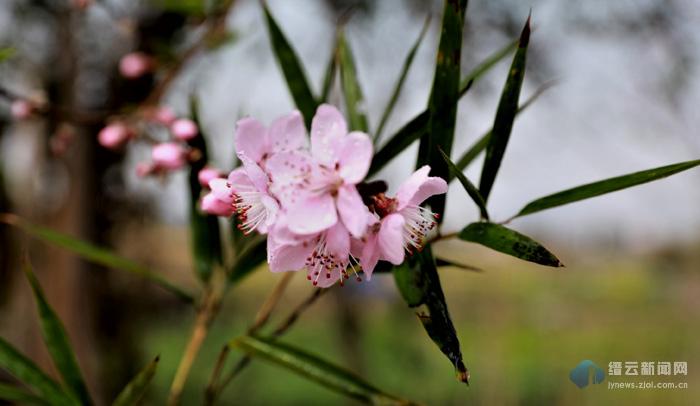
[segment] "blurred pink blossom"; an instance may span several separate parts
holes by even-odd
[[[200,184],[203,188],[209,188],[209,182],[214,179],[221,178],[224,176],[218,169],[210,167],[206,167],[198,172],[198,180]]]
[[[32,103],[26,100],[22,99],[17,99],[12,102],[10,108],[12,117],[19,120],[23,120],[28,118],[32,115],[34,111],[34,107]]]
[[[153,120],[164,125],[169,126],[178,118],[175,114],[172,109],[166,106],[161,106],[156,109],[153,113]]]
[[[119,70],[122,76],[129,79],[136,79],[152,71],[155,65],[153,58],[142,52],[133,52],[123,56],[119,63]]]
[[[174,170],[183,167],[187,162],[187,157],[188,153],[185,147],[180,144],[172,142],[156,144],[152,149],[151,153],[153,162],[156,167],[167,170]]]
[[[171,131],[175,139],[186,141],[191,139],[197,136],[199,132],[198,128],[195,122],[189,119],[184,118],[175,120],[170,126]]]
[[[108,149],[116,149],[121,147],[131,138],[131,132],[127,126],[120,122],[116,122],[111,124],[110,124],[100,130],[98,134],[98,140],[99,144]]]

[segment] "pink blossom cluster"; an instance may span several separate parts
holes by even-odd
[[[192,150],[186,145],[188,141],[199,135],[199,129],[195,122],[186,118],[178,118],[172,110],[166,107],[160,107],[144,114],[145,122],[149,125],[155,125],[167,128],[170,140],[162,142],[154,141],[151,150],[151,162],[138,164],[137,173],[141,176],[164,173],[182,168],[189,162]],[[138,126],[129,124],[125,121],[117,120],[104,127],[98,134],[98,142],[104,147],[110,149],[120,149],[132,140],[136,138],[139,132]]]
[[[255,119],[246,118],[238,122],[235,141],[237,156],[243,165],[230,173],[227,179],[215,178],[209,182],[210,192],[203,197],[201,207],[205,212],[225,217],[237,215],[238,227],[245,233],[258,232],[267,235],[268,264],[272,272],[306,270],[308,279],[316,286],[329,287],[337,282],[341,284],[352,275],[360,282],[359,271],[369,280],[379,259],[398,265],[404,261],[406,253],[421,248],[430,232],[436,225],[436,215],[420,205],[427,197],[447,192],[447,183],[441,178],[428,176],[430,169],[427,165],[414,172],[399,188],[394,198],[381,193],[363,197],[356,187],[365,180],[373,155],[372,142],[367,134],[355,131],[349,132],[342,114],[332,105],[320,105],[313,119],[309,138],[301,114],[297,111],[277,119],[267,128]]]

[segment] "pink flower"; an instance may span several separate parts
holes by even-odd
[[[209,167],[205,167],[198,172],[198,180],[200,184],[203,188],[209,188],[209,182],[214,179],[219,178],[223,176],[221,172],[217,169]]]
[[[278,152],[298,150],[307,147],[308,143],[304,123],[301,115],[298,111],[294,111],[288,115],[278,118],[267,128],[258,121],[252,118],[245,118],[237,122],[237,129],[235,137],[236,151],[237,155],[244,154],[254,162],[263,167],[267,159],[273,154]]]
[[[404,260],[406,250],[411,253],[414,249],[422,249],[425,237],[436,225],[436,215],[429,210],[419,205],[429,197],[438,194],[446,193],[448,186],[444,179],[437,177],[429,177],[430,166],[423,166],[415,172],[400,186],[395,198],[389,198],[381,194],[374,197],[373,210],[376,215],[374,224],[370,226],[364,241],[360,261],[363,270],[369,280],[378,260],[385,260],[399,266]]]
[[[170,128],[173,135],[175,139],[183,141],[189,140],[197,136],[199,132],[197,126],[195,122],[189,119],[177,119],[171,124]]]
[[[308,280],[312,281],[314,286],[329,287],[338,282],[343,286],[344,280],[350,277],[348,269],[353,272],[358,281],[362,281],[354,267],[359,263],[350,253],[350,234],[340,221],[333,226],[319,233],[301,236],[293,233],[283,224],[276,224],[267,239],[268,263],[272,272],[296,271],[306,269]]]
[[[119,63],[119,70],[122,76],[129,79],[136,79],[153,70],[155,64],[152,57],[142,52],[132,52],[122,57]]]
[[[21,99],[17,99],[12,102],[10,108],[12,117],[19,120],[23,120],[28,118],[34,113],[34,108],[33,104],[26,100]]]
[[[164,125],[169,126],[174,122],[177,118],[175,114],[172,109],[166,106],[159,107],[152,113],[153,115],[152,119],[157,122]]]
[[[339,217],[344,226],[354,237],[359,238],[363,235],[368,223],[369,213],[354,185],[363,180],[368,171],[372,156],[372,142],[366,134],[359,132],[348,133],[346,123],[342,115],[334,106],[322,105],[318,109],[312,121],[310,155],[302,152],[281,152],[270,157],[266,167],[272,178],[271,191],[280,201],[285,209],[286,221],[290,230],[294,233],[305,235],[318,233],[335,225]]]
[[[209,187],[212,190],[202,198],[201,208],[204,212],[215,215],[225,217],[229,217],[235,212],[234,199],[229,184],[226,179],[216,178],[209,181]]]
[[[121,147],[128,141],[131,136],[131,132],[127,126],[120,122],[116,122],[108,125],[100,130],[98,134],[98,141],[101,146],[110,149],[116,149]]]
[[[183,167],[187,162],[187,151],[181,144],[170,142],[156,144],[152,149],[151,153],[153,162],[156,167],[167,170],[174,170]]]

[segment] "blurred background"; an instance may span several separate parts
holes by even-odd
[[[525,263],[470,244],[449,241],[435,248],[441,256],[484,269],[479,273],[443,266],[439,274],[473,379],[469,389],[452,378],[453,371],[396,292],[390,275],[330,292],[307,311],[285,340],[346,366],[383,389],[428,404],[695,404],[699,398],[700,330],[700,171],[695,170],[647,185],[515,220],[510,226],[541,241],[568,266],[555,270]],[[10,212],[113,249],[182,283],[196,288],[189,248],[187,179],[184,170],[161,179],[136,176],[136,164],[148,160],[149,146],[134,144],[117,153],[100,148],[95,137],[113,111],[127,112],[152,92],[159,74],[128,80],[118,75],[119,58],[135,49],[155,56],[161,68],[171,67],[206,28],[206,0],[131,1],[7,0],[0,3],[0,48],[12,48],[12,56],[0,64],[0,212]],[[560,1],[470,0],[461,63],[465,73],[516,36],[531,9],[534,28],[521,100],[549,81],[557,82],[518,119],[490,203],[492,218],[505,220],[534,198],[590,181],[700,157],[700,65],[700,8],[694,0]],[[0,334],[51,371],[51,362],[41,342],[30,292],[18,269],[18,255],[26,246],[50,300],[66,324],[91,389],[106,404],[141,366],[158,353],[162,363],[146,404],[162,404],[193,321],[194,311],[165,292],[131,275],[86,264],[70,254],[27,239],[5,227],[0,228]],[[347,19],[347,36],[354,52],[371,128],[376,128],[407,54],[428,14],[433,16],[384,137],[424,110],[432,81],[442,7],[441,1],[395,0],[269,0],[270,9],[304,63],[311,86],[319,93],[338,21]],[[270,47],[261,6],[256,0],[237,0],[223,21],[228,34],[187,60],[159,102],[186,116],[192,94],[200,99],[200,117],[216,166],[229,171],[234,163],[233,136],[236,120],[248,114],[266,123],[295,108]],[[198,404],[222,343],[244,332],[278,276],[261,269],[232,290],[195,366],[182,404]],[[585,358],[606,369],[609,361],[688,361],[689,375],[667,380],[689,382],[688,390],[609,390],[604,387],[579,389],[568,380],[569,371]],[[321,404],[350,402],[334,393],[261,361],[253,364],[224,391],[221,404]],[[480,80],[460,102],[454,157],[490,128],[509,64],[505,60]],[[479,217],[455,184],[448,197],[445,230],[454,231]],[[376,175],[394,188],[412,169],[417,149],[414,144]],[[12,116],[11,102],[17,96],[58,107],[20,121]],[[312,291],[302,276],[296,276],[271,325]],[[470,179],[478,179],[480,160],[466,172]],[[330,99],[339,106],[343,97],[336,88]]]

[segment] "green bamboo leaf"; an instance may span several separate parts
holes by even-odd
[[[47,301],[40,283],[34,274],[28,258],[26,258],[23,268],[26,277],[32,289],[39,314],[42,336],[49,353],[67,389],[85,406],[93,403],[90,397],[75,355],[62,322]]]
[[[297,107],[304,117],[307,128],[310,128],[311,120],[317,107],[317,102],[314,97],[300,61],[292,47],[268,9],[266,2],[262,3],[267,22],[268,31],[275,56],[285,77],[288,88]]]
[[[475,81],[494,67],[499,62],[512,53],[518,46],[519,41],[515,40],[508,44],[507,44],[497,51],[489,56],[462,79],[460,86],[460,96],[466,93]]]
[[[157,370],[159,359],[159,357],[157,357],[147,364],[123,389],[116,398],[112,404],[112,406],[127,406],[137,404],[147,391],[150,384]]]
[[[395,85],[386,107],[385,108],[382,115],[374,137],[375,143],[376,144],[380,138],[384,128],[390,116],[401,93],[406,77],[421,43],[426,34],[430,24],[430,15],[427,15],[423,27],[420,32],[418,37],[409,51],[405,60],[397,82]]]
[[[521,259],[530,262],[553,267],[562,267],[564,266],[558,258],[543,246],[529,237],[498,224],[483,222],[479,222],[470,224],[459,233],[459,238],[465,241],[477,243],[492,249]]]
[[[33,405],[50,405],[48,402],[37,396],[19,387],[7,384],[0,383],[0,400],[11,402],[15,402],[12,404]]]
[[[485,150],[489,143],[493,130],[493,128],[480,137],[460,158],[454,165],[461,171],[464,171],[481,152]],[[523,103],[519,107],[516,113],[516,117],[532,104],[546,90],[551,86],[553,82],[548,82],[541,86]],[[455,178],[451,174],[449,180],[450,182]]]
[[[339,56],[339,38],[337,34],[335,39],[334,44],[328,64],[325,72],[320,100],[322,102],[327,102],[331,91],[336,74]]]
[[[469,372],[464,364],[457,335],[449,313],[438,275],[436,264],[429,244],[421,251],[410,257],[401,265],[393,268],[393,273],[396,284],[402,296],[409,306],[413,308],[418,308],[416,313],[424,328],[431,339],[447,357],[455,368],[457,380],[468,384],[469,378]]]
[[[469,196],[471,197],[478,207],[482,218],[488,220],[489,217],[484,200],[478,190],[456,166],[444,152],[439,147],[439,151],[449,168],[452,176],[456,176]]]
[[[228,279],[231,284],[237,283],[253,271],[262,263],[267,260],[267,241],[264,235],[258,235],[246,244],[236,256],[236,259],[231,269],[228,274]]]
[[[306,352],[292,346],[269,339],[252,336],[243,336],[230,342],[231,346],[240,349],[253,356],[265,359],[294,372],[327,388],[355,399],[372,404],[388,405],[393,404],[401,404],[406,405],[411,403],[388,394],[366,382],[359,376]]]
[[[530,18],[528,17],[520,38],[517,50],[512,63],[499,103],[490,139],[488,145],[480,182],[479,189],[486,202],[489,196],[509,140],[518,107],[518,100],[524,77],[526,62],[526,57],[530,34]]]
[[[356,66],[353,54],[349,44],[346,39],[344,31],[340,30],[338,34],[339,61],[341,84],[348,114],[350,130],[368,132],[368,124],[365,112],[366,108],[363,94],[358,79]]]
[[[72,406],[81,404],[77,400],[64,393],[59,385],[45,374],[30,360],[17,351],[13,346],[0,337],[0,368],[4,369],[23,383],[30,387],[39,394],[42,399],[52,405],[68,405]]]
[[[208,282],[214,267],[222,263],[222,245],[218,217],[199,211],[198,204],[202,190],[198,178],[198,174],[206,165],[208,161],[208,153],[205,136],[202,130],[202,126],[198,116],[197,99],[191,98],[191,112],[193,121],[197,124],[200,134],[187,142],[190,147],[199,152],[200,158],[190,164],[189,174],[190,208],[190,223],[192,251],[195,264],[195,271],[200,280]]]
[[[612,178],[580,186],[543,197],[527,204],[515,217],[523,216],[551,208],[560,206],[609,193],[646,183],[670,176],[695,167],[700,165],[700,160],[693,160],[655,168]]]
[[[457,106],[460,96],[460,66],[464,19],[467,4],[466,0],[445,0],[441,36],[436,61],[434,80],[428,105],[429,115],[428,130],[421,137],[416,168],[430,164],[432,175],[448,180],[449,170],[438,149],[438,145],[446,154],[451,155],[457,115]],[[438,216],[439,222],[443,219],[446,198],[446,194],[438,194],[428,199],[427,203]]]
[[[6,213],[0,215],[0,222],[15,226],[32,237],[65,249],[88,261],[111,268],[127,271],[145,278],[159,285],[177,296],[182,300],[190,303],[194,301],[193,297],[183,289],[173,284],[163,277],[152,272],[147,268],[130,260],[115,254],[109,250],[51,229],[32,224],[15,215]]]
[[[411,144],[425,133],[429,117],[428,111],[424,111],[413,119],[398,131],[373,157],[370,168],[368,172],[368,177],[376,173]]]

